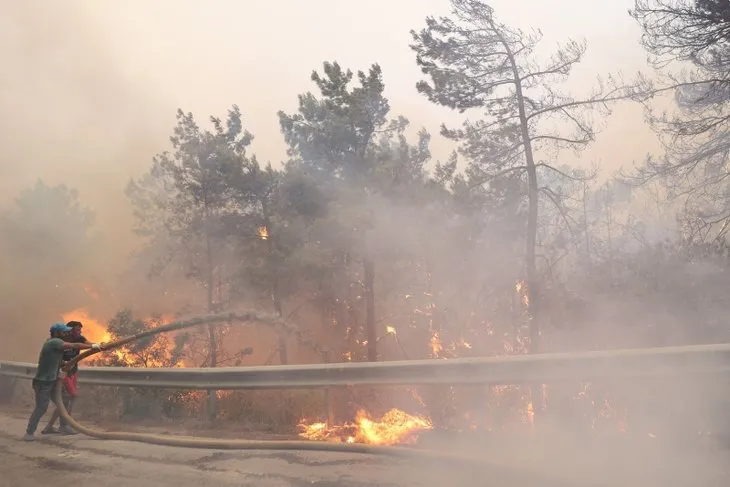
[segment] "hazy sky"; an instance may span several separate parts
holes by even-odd
[[[6,204],[24,187],[41,178],[50,183],[65,183],[80,190],[83,201],[96,208],[103,231],[123,241],[129,233],[129,210],[122,192],[128,178],[139,175],[149,164],[152,154],[166,148],[177,107],[194,112],[202,123],[210,114],[224,116],[229,105],[238,104],[245,116],[246,127],[255,134],[253,149],[261,161],[280,162],[286,155],[278,127],[277,109],[294,110],[298,93],[311,89],[310,72],[326,60],[336,60],[352,70],[367,68],[373,61],[381,64],[393,112],[407,115],[415,126],[425,126],[435,134],[441,121],[456,116],[430,104],[414,90],[420,74],[409,46],[411,28],[421,28],[427,15],[447,13],[448,0],[371,0],[367,2],[324,0],[125,0],[72,0],[61,2],[0,0],[0,58],[4,64],[0,72],[1,205]],[[491,3],[505,22],[525,28],[542,28],[547,46],[567,37],[587,38],[589,52],[572,82],[577,89],[588,89],[597,74],[621,71],[629,76],[644,68],[645,55],[637,42],[639,30],[627,13],[633,0],[496,0]],[[582,162],[601,162],[608,172],[655,149],[655,139],[644,125],[640,109],[631,106],[617,109],[594,146],[580,158]],[[436,157],[444,158],[452,147],[435,136],[433,147]]]

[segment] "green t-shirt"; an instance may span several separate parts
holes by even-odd
[[[49,382],[57,380],[58,372],[62,361],[64,341],[59,338],[49,338],[43,345],[39,356],[37,372],[35,378],[36,380]]]

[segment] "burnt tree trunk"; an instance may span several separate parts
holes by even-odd
[[[537,172],[529,130],[529,121],[527,115],[521,77],[515,56],[507,42],[503,40],[502,43],[506,51],[513,73],[521,136],[525,153],[525,165],[528,178],[528,214],[526,242],[526,262],[527,308],[529,324],[529,353],[538,353],[540,349],[540,323],[538,278],[536,264],[536,253],[538,222],[538,204],[539,192]],[[542,386],[534,383],[531,387],[531,403],[535,414],[538,406],[542,404]]]
[[[277,264],[273,264],[274,268],[273,270],[272,289],[272,300],[276,315],[280,318],[283,318],[282,303],[280,288],[280,282]],[[288,365],[288,353],[286,337],[283,332],[279,334],[278,341],[279,360],[282,365]],[[272,249],[272,245],[271,242],[269,252],[271,253]],[[270,236],[268,240],[272,240]]]
[[[270,270],[272,274],[271,289],[271,297],[276,316],[283,319],[282,303],[280,287],[279,267],[273,255],[275,250],[274,233],[271,227],[271,221],[269,213],[268,206],[265,201],[262,201],[262,208],[264,219],[264,223],[268,231],[267,244],[268,259]],[[279,335],[277,344],[280,364],[284,365],[288,365],[288,354],[286,338],[282,331]]]
[[[206,233],[206,246],[207,268],[206,280],[207,294],[207,310],[209,314],[213,314],[215,310],[213,294],[213,276],[212,251],[210,238]],[[207,327],[209,342],[209,355],[208,366],[213,368],[217,367],[217,349],[216,324],[209,324]],[[208,421],[213,422],[217,416],[217,395],[215,390],[207,390],[207,403],[206,412]]]
[[[374,271],[374,263],[370,258],[366,258],[363,263],[364,267],[365,300],[366,302],[366,322],[367,350],[367,357],[369,362],[377,362],[377,335],[375,315]]]

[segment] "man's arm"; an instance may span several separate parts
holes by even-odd
[[[63,342],[63,350],[69,349],[84,350],[91,349],[100,350],[102,349],[101,344],[95,343],[75,343]]]

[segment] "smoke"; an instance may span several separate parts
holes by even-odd
[[[419,388],[430,408],[429,417],[452,432],[440,430],[422,435],[422,445],[480,458],[495,468],[455,471],[434,466],[425,473],[413,471],[407,485],[479,485],[487,474],[510,485],[529,485],[535,481],[549,485],[713,485],[722,474],[719,457],[725,446],[725,379],[684,375],[681,367],[667,362],[670,379],[585,377],[583,392],[579,380],[547,384],[546,409],[537,413],[535,430],[503,427],[499,401],[509,401],[487,388],[459,387]],[[596,212],[589,212],[591,259],[587,261],[582,237],[574,240],[568,257],[541,265],[541,271],[552,270],[545,278],[541,311],[544,351],[566,351],[665,346],[726,341],[727,275],[723,257],[686,258],[674,245],[678,236],[669,203],[657,204],[642,190],[606,201],[604,191],[595,191]],[[358,252],[370,252],[376,264],[376,289],[379,326],[394,325],[400,343],[396,347],[393,335],[378,342],[389,358],[425,358],[429,355],[428,337],[416,332],[432,326],[441,330],[442,358],[498,353],[503,340],[510,343],[517,327],[509,295],[520,273],[524,244],[522,238],[513,238],[509,221],[490,220],[485,226],[483,215],[462,216],[448,207],[418,205],[403,199],[372,197],[357,214],[369,214],[367,236],[357,240]],[[462,416],[467,409],[482,418],[475,435]],[[400,400],[397,392],[384,392],[387,405]],[[398,257],[411,256],[420,263],[410,267]],[[470,349],[452,347],[461,339],[470,343]],[[447,404],[445,412],[436,408],[440,399]],[[724,367],[726,358],[719,357],[716,366]],[[552,230],[542,229],[542,237],[550,237]]]
[[[0,242],[1,290],[4,304],[0,309],[0,328],[13,336],[0,344],[0,358],[32,361],[48,326],[66,311],[88,304],[92,316],[111,317],[120,305],[133,305],[144,313],[203,309],[201,288],[187,279],[187,270],[179,266],[151,284],[146,279],[150,268],[165,247],[127,259],[138,242],[129,230],[134,223],[123,191],[128,179],[148,169],[151,155],[167,148],[175,108],[155,89],[134,78],[75,3],[47,3],[41,8],[20,1],[5,2],[0,19],[0,144],[3,148],[0,204],[8,208]],[[442,357],[504,353],[521,326],[520,297],[513,289],[523,273],[522,219],[499,218],[501,207],[489,218],[444,204],[425,206],[412,201],[375,197],[358,206],[358,215],[369,214],[368,231],[358,235],[352,248],[375,261],[375,288],[380,350],[390,358],[423,358],[433,355],[429,343],[438,329]],[[590,215],[591,241],[583,249],[583,238],[553,254],[541,255],[541,270],[551,285],[543,289],[544,351],[555,351],[665,345],[726,339],[726,278],[717,262],[685,263],[659,247],[667,235],[674,235],[667,215],[641,214],[647,231],[638,239],[635,211],[608,213],[604,204]],[[623,439],[586,452],[574,424],[591,422],[582,415],[538,419],[552,426],[550,440],[529,438],[518,444],[501,437],[499,452],[455,441],[452,448],[469,448],[517,471],[529,464],[560,476],[590,478],[597,468],[587,457],[616,464],[635,463],[622,472],[634,483],[643,469],[676,462],[694,448],[665,438],[681,429],[681,438],[695,441],[717,395],[717,385],[681,382],[670,384],[641,383],[622,388],[605,386],[619,400],[636,395],[628,409],[637,419]],[[67,232],[70,219],[32,220],[13,201],[22,188],[32,187],[40,176],[49,190],[62,183],[79,190],[79,205],[93,209],[95,224],[86,231]],[[306,295],[293,297],[284,305],[291,321],[325,338],[333,333],[332,316],[322,316]],[[362,269],[353,269],[349,279],[335,282],[335,298],[362,305]],[[626,142],[619,147],[603,147],[605,154],[632,157],[641,139],[624,128],[615,138]],[[335,223],[316,227],[323,241],[338,242]],[[557,241],[559,215],[541,230],[547,240]],[[640,464],[644,450],[656,447],[665,456]],[[256,334],[256,361],[271,352]],[[362,314],[340,312],[339,322],[364,320]],[[250,291],[242,303],[271,306]],[[64,256],[64,266],[52,267],[43,256]],[[350,208],[340,209],[336,217],[346,222]],[[382,331],[392,325],[400,343]],[[234,268],[240,263],[233,257],[222,266]],[[251,344],[251,333],[234,341]],[[488,410],[487,400],[476,404],[479,411]],[[618,480],[613,471],[600,481]],[[118,276],[123,275],[123,287],[117,287]]]
[[[227,55],[229,39],[219,33],[235,27],[237,15],[225,15],[225,9],[208,10],[207,22],[223,22],[224,26],[208,39],[222,47],[208,49],[193,36],[178,44],[174,22],[157,31],[157,23],[140,18],[140,38],[132,38],[131,19],[141,14],[133,8],[118,12],[124,26],[105,36],[101,29],[112,28],[114,19],[88,4],[47,5],[40,11],[22,3],[7,2],[1,24],[3,70],[0,74],[0,108],[4,115],[0,123],[0,143],[3,147],[0,206],[9,206],[21,189],[33,185],[40,176],[47,185],[65,184],[80,191],[80,201],[96,212],[95,231],[99,233],[95,288],[115,288],[117,274],[126,273],[129,290],[143,292],[140,283],[146,283],[146,266],[126,267],[128,254],[138,243],[129,230],[134,223],[123,190],[128,179],[148,169],[151,155],[165,149],[178,103],[170,101],[173,96],[183,99],[199,117],[218,110],[197,111],[199,99],[228,105],[238,96],[237,89],[256,91],[256,96],[241,105],[245,116],[259,109],[246,124],[256,136],[256,145],[263,139],[266,147],[255,146],[262,159],[281,153],[280,134],[270,130],[276,109],[294,101],[294,94],[310,87],[306,75],[320,60],[324,47],[332,45],[328,38],[313,39],[305,21],[300,40],[314,43],[301,48],[312,53],[313,58],[287,55],[287,66],[296,66],[298,76],[282,71],[275,30],[257,29],[241,42],[241,54]],[[436,116],[412,87],[419,70],[414,64],[407,71],[402,60],[382,62],[392,103],[408,107],[405,115],[413,117],[414,125],[429,124],[434,132],[439,121],[452,116],[441,112]],[[407,47],[407,29],[427,14],[445,10],[440,1],[432,3],[419,12],[408,9],[383,18],[381,6],[362,13],[372,16],[372,32],[383,30],[376,20],[391,23],[408,18],[401,37],[376,38],[390,50],[397,41],[405,56],[412,56]],[[269,63],[266,69],[255,70],[257,78],[241,78],[237,70],[225,72],[211,71],[216,63],[235,63],[236,56],[262,65]],[[343,47],[342,58],[362,64],[364,59],[379,61],[371,52],[378,47],[367,42],[367,49]],[[44,306],[32,328],[39,338],[47,322],[64,310]],[[198,26],[201,10],[190,3],[178,7],[184,25]],[[111,305],[99,312],[108,316],[112,308],[123,302],[139,304],[136,296],[121,290],[115,301],[100,289]],[[215,72],[216,88],[191,98],[191,83],[210,79]],[[150,17],[167,15],[167,3],[146,10]],[[336,27],[349,34],[348,13],[331,12],[342,17]],[[252,15],[273,15],[260,25],[279,19],[278,13],[254,9]],[[263,56],[259,45],[271,46],[273,61]],[[319,13],[306,6],[300,13],[316,18]],[[622,137],[623,146],[642,137]],[[43,298],[32,294],[23,298],[31,303]],[[432,151],[437,152],[441,143],[435,136]],[[269,102],[264,116],[261,99]],[[201,70],[191,69],[204,58]],[[13,255],[4,256],[11,262],[17,260]],[[150,55],[142,43],[150,43]],[[68,308],[76,308],[79,303],[68,303]]]
[[[75,284],[93,267],[93,281],[112,281],[135,243],[130,230],[132,219],[123,190],[128,178],[148,165],[150,157],[163,142],[169,127],[150,127],[153,112],[174,113],[147,89],[128,77],[93,26],[88,23],[78,3],[50,3],[39,6],[21,2],[3,2],[3,14],[0,20],[0,113],[0,144],[3,148],[0,207],[12,213],[18,209],[13,202],[23,188],[32,187],[40,177],[49,188],[64,184],[79,191],[80,204],[91,207],[95,215],[93,231],[99,235],[92,252],[62,275],[44,275],[41,279],[61,286]],[[0,323],[15,330],[14,344],[5,343],[1,351],[16,359],[34,357],[37,342],[46,334],[46,326],[59,319],[61,313],[78,303],[59,301],[39,288],[20,288],[21,276],[35,275],[42,270],[36,254],[43,245],[27,246],[15,245],[11,254],[6,244],[3,256],[3,289],[7,300],[11,295],[14,306],[4,306],[0,312]],[[72,248],[78,244],[73,237],[54,244],[54,252],[63,253],[61,246]],[[46,230],[57,233],[62,230],[51,226]]]

